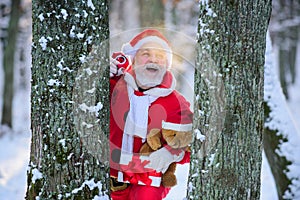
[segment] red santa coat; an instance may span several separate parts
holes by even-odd
[[[175,90],[175,80],[172,74],[167,70],[161,85],[144,92],[138,92],[135,83],[135,74],[131,69],[128,73],[127,71],[124,76],[112,78],[110,82],[111,105],[110,114],[110,151],[111,155],[110,160],[110,174],[114,177],[118,177],[125,167],[119,164],[122,147],[124,150],[124,140],[123,136],[125,124],[130,107],[129,95],[130,89],[128,88],[132,88],[133,94],[131,95],[141,96],[146,95],[153,97],[153,101],[148,107],[148,117],[147,132],[154,128],[162,129],[163,122],[167,122],[164,128],[171,129],[174,127],[177,130],[187,126],[191,127],[192,119],[192,113],[190,110],[190,104],[184,97]],[[132,153],[138,153],[142,145],[145,141],[145,138],[135,135],[130,143],[132,143]],[[187,151],[181,163],[189,162],[189,153]],[[135,183],[139,183],[139,179],[143,179],[143,176],[136,176],[134,180],[128,182]],[[161,173],[155,173],[154,171],[153,176],[161,176]],[[146,163],[140,162],[141,170]],[[143,184],[148,184],[144,179]],[[135,160],[136,156],[133,156],[132,160]]]

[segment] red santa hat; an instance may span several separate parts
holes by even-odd
[[[170,43],[162,33],[155,29],[146,29],[140,33],[135,36],[132,40],[122,46],[122,52],[126,55],[128,55],[133,59],[136,53],[141,47],[143,45],[149,42],[154,42],[162,46],[162,48],[166,50],[168,63],[168,68],[170,68],[172,64],[172,52]]]

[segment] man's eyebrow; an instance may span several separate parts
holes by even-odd
[[[163,53],[166,51],[164,49],[160,48],[152,47],[154,48],[142,48],[137,51],[146,52],[154,49],[155,50],[159,51],[159,52]]]
[[[149,51],[151,49],[147,48],[143,48],[139,49],[139,51]]]

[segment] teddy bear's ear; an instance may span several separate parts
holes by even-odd
[[[160,129],[154,128],[150,130],[148,135],[147,136],[147,137],[151,137],[156,136],[161,137],[160,134]]]
[[[161,147],[162,143],[161,145],[161,134],[160,129],[151,129],[148,135],[147,136],[147,141],[148,145],[152,148],[150,149],[156,150]]]

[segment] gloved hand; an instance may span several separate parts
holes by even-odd
[[[178,151],[178,153],[176,154],[172,154],[168,149],[167,151],[166,147],[164,147],[160,149],[156,151],[155,151],[149,155],[149,159],[150,163],[144,167],[149,168],[151,168],[156,170],[156,171],[164,173],[168,168],[170,164],[174,162],[178,162],[182,160],[184,156],[185,153],[184,150]]]
[[[118,68],[118,66],[120,63],[120,62],[114,59],[111,59],[110,66],[110,77],[119,76],[123,74],[124,68]]]
[[[119,76],[123,74],[124,74],[124,72],[130,65],[130,59],[121,52],[115,52],[112,54],[112,58],[110,64],[110,77]]]

